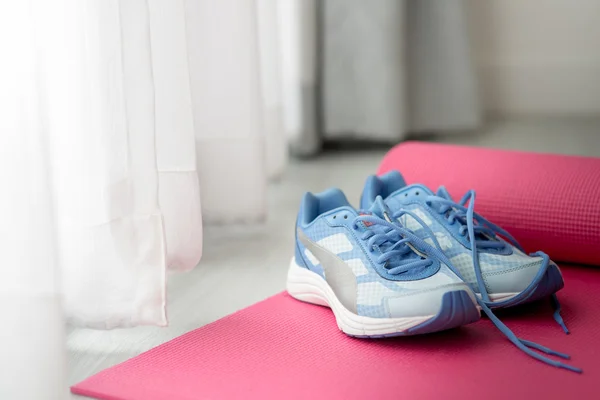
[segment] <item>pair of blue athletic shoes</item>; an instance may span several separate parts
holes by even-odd
[[[569,357],[532,342],[517,338],[492,312],[492,308],[511,307],[550,296],[555,308],[554,317],[567,334],[567,329],[560,315],[560,307],[555,293],[563,287],[564,283],[558,266],[542,251],[527,255],[514,238],[507,232],[474,212],[475,192],[469,191],[456,203],[442,186],[436,193],[421,184],[407,185],[399,171],[393,171],[380,177],[371,176],[367,179],[360,201],[360,210],[354,209],[339,189],[331,189],[319,194],[305,193],[297,217],[295,252],[288,271],[287,290],[295,299],[330,307],[341,330],[350,336],[374,338],[420,334],[453,328],[478,321],[481,309],[512,343],[531,356],[548,364],[578,372],[582,370],[541,355],[540,352],[564,358]]]

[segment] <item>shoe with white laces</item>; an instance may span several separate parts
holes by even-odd
[[[542,251],[527,255],[515,239],[506,231],[474,212],[475,192],[470,190],[460,201],[455,202],[443,186],[435,194],[428,188],[420,184],[407,185],[399,171],[392,171],[384,175],[368,177],[361,198],[361,208],[367,208],[382,198],[391,211],[391,218],[441,252],[446,258],[447,265],[471,287],[478,297],[479,305],[499,328],[520,348],[536,358],[553,365],[579,372],[580,370],[546,358],[521,346],[529,347],[566,358],[564,354],[553,352],[534,343],[518,339],[492,313],[490,309],[514,306],[551,296],[555,309],[554,317],[566,333],[570,333],[560,315],[560,307],[555,293],[564,287],[563,278],[557,265]]]
[[[335,188],[319,194],[308,193],[303,197],[296,225],[295,255],[292,259],[287,278],[287,291],[297,300],[330,307],[335,315],[338,326],[343,332],[351,336],[374,338],[420,334],[453,328],[479,320],[480,314],[476,304],[476,297],[469,287],[433,254],[427,252],[434,249],[410,232],[389,220],[382,219],[390,214],[382,201],[376,202],[366,211],[359,212],[350,205],[342,192]]]

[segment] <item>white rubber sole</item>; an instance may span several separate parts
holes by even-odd
[[[346,309],[337,298],[331,288],[324,279],[317,274],[296,264],[295,258],[292,258],[288,272],[287,283],[287,291],[294,298],[301,301],[331,308],[335,316],[339,329],[350,336],[378,336],[400,334],[407,330],[433,318],[436,315],[402,318],[376,318],[360,316]]]

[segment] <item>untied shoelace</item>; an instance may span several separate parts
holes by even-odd
[[[354,223],[355,229],[361,221],[366,228],[363,234],[362,239],[367,241],[367,245],[370,249],[377,245],[381,253],[377,261],[386,264],[389,273],[398,274],[405,273],[414,269],[423,269],[431,265],[433,261],[429,258],[435,258],[452,269],[457,276],[464,280],[460,274],[443,252],[432,230],[413,212],[406,210],[401,210],[391,216],[384,211],[384,219],[371,215],[360,215],[355,218]],[[581,369],[546,357],[532,350],[533,349],[565,359],[570,359],[569,355],[556,351],[531,341],[518,338],[501,320],[496,317],[483,298],[476,297],[481,308],[496,327],[518,348],[533,358],[555,367],[569,370],[574,372],[581,373]],[[405,228],[395,221],[403,215],[408,215],[415,219],[426,231],[433,241],[434,246],[430,245],[411,231]],[[474,233],[475,227],[471,224],[471,228],[467,227],[471,238],[475,237]],[[429,257],[423,257],[414,252],[412,248],[417,249]],[[378,195],[376,202],[383,204],[383,199]],[[470,212],[466,211],[465,215],[473,215],[472,208]],[[381,210],[387,210],[383,205]]]
[[[475,199],[476,195],[474,190],[470,190],[463,196],[459,202],[454,202],[443,186],[438,192],[438,196],[428,196],[425,202],[432,207],[435,203],[438,207],[437,212],[446,215],[447,222],[451,224],[456,222],[460,223],[459,235],[466,235],[471,245],[471,251],[478,288],[483,299],[489,307],[494,304],[490,299],[483,279],[480,265],[478,249],[495,249],[502,250],[506,246],[505,242],[495,239],[497,234],[503,237],[525,254],[524,250],[513,236],[503,229],[474,212]],[[569,332],[560,313],[561,308],[557,297],[555,293],[551,297],[554,312],[553,317],[567,335]],[[542,257],[544,265],[549,263],[548,255],[542,252],[537,252],[530,255]],[[535,282],[528,288],[531,290],[523,292],[519,296],[526,296],[536,287]],[[435,236],[431,239],[436,241]]]

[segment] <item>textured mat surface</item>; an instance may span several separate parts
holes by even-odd
[[[600,377],[600,308],[591,306],[600,302],[600,276],[597,270],[584,267],[564,268],[566,288],[560,292],[564,318],[573,333],[567,337],[554,323],[549,302],[540,302],[499,314],[517,335],[571,354],[571,363],[585,369],[581,375],[547,366],[528,357],[512,346],[486,319],[462,328],[435,334],[389,339],[367,340],[348,337],[339,331],[330,309],[299,302],[282,293],[206,326],[200,328],[89,378],[72,388],[73,392],[102,399],[121,400],[248,399],[416,399],[443,398],[528,399],[597,398],[597,383]]]
[[[398,169],[409,183],[422,183],[435,190],[441,185],[445,185],[457,201],[468,189],[475,189],[477,193],[475,210],[485,217],[503,227],[516,237],[528,251],[543,250],[555,260],[592,265],[600,265],[600,208],[597,203],[600,198],[600,159],[594,158],[530,153],[413,142],[407,142],[394,147],[383,159],[378,172],[384,173],[392,169]]]

